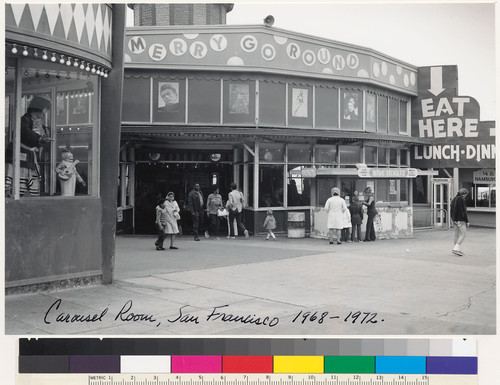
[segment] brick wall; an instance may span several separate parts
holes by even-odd
[[[226,24],[226,14],[231,10],[233,5],[228,3],[220,4],[185,4],[170,4],[134,4],[134,26],[148,26],[187,25],[209,25]]]

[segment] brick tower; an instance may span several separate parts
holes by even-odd
[[[188,3],[172,4],[168,3],[148,4],[131,4],[127,5],[134,11],[134,26],[158,26],[181,25],[211,25],[226,24],[226,14],[232,10],[234,4],[230,3],[209,3],[205,4],[199,3]]]

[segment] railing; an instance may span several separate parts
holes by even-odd
[[[414,230],[437,229],[448,229],[450,226],[448,219],[447,210],[443,209],[417,209],[413,211],[413,226]]]

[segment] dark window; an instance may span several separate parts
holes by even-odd
[[[123,85],[123,98],[122,119],[123,121],[138,122],[150,122],[150,78],[125,78]]]
[[[399,101],[398,101],[394,99],[389,99],[389,133],[394,135],[398,135],[399,133],[399,125],[400,121],[399,112]]]
[[[338,89],[334,88],[316,87],[315,92],[316,92],[315,105],[316,114],[315,119],[315,124],[317,128],[338,128]]]
[[[214,123],[216,124],[220,122],[220,102],[221,85],[219,80],[195,79],[189,79],[188,84],[188,93],[189,97],[188,106],[188,119],[189,123]]]
[[[263,125],[280,126],[285,126],[285,84],[261,81],[259,84],[259,112],[260,120],[259,124]]]
[[[386,133],[388,132],[388,114],[387,110],[388,106],[388,101],[387,97],[382,96],[378,96],[378,125],[377,132]]]

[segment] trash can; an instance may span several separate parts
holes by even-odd
[[[288,212],[288,217],[287,224],[288,232],[287,234],[288,238],[305,238],[305,212]]]

